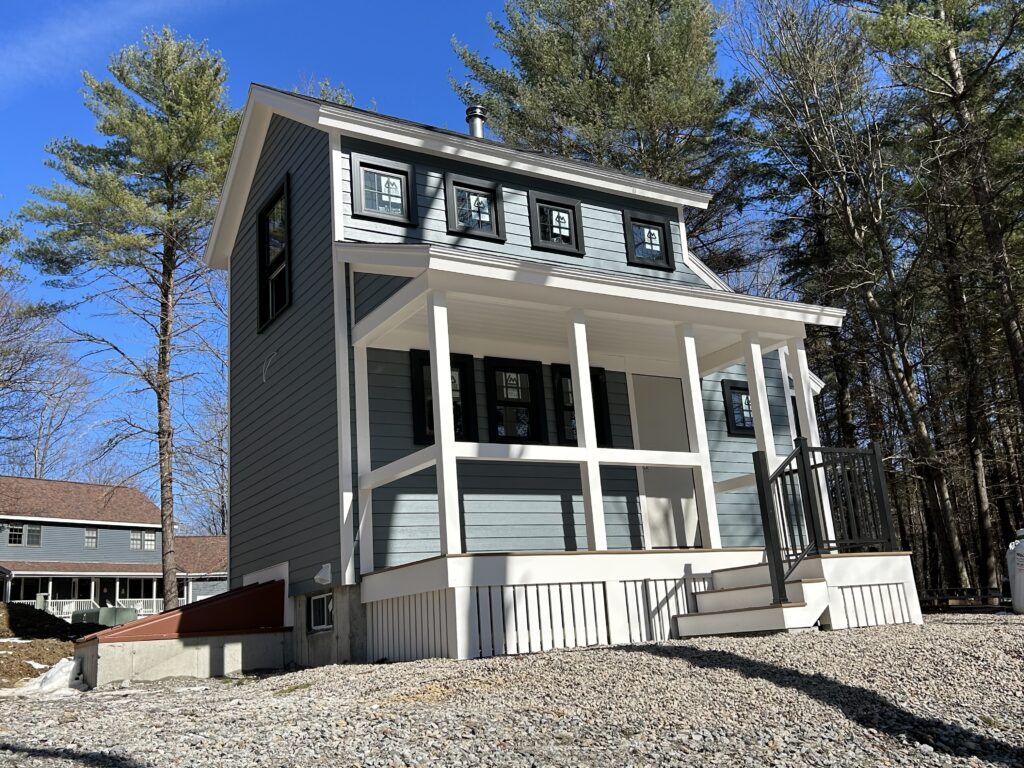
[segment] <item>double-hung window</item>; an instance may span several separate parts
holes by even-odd
[[[669,219],[652,214],[628,211],[624,211],[623,216],[627,255],[627,262],[632,265],[672,271],[674,267]]]
[[[409,226],[416,224],[415,186],[415,173],[412,165],[352,153],[352,216],[381,220]]]
[[[8,544],[12,546],[27,546],[36,547],[41,546],[41,526],[37,524],[31,524],[13,523],[8,525]]]
[[[308,600],[308,626],[310,631],[320,631],[329,629],[333,627],[333,596],[329,593],[311,596]]]
[[[142,539],[143,541],[142,531],[138,530],[132,530],[130,533],[130,538],[129,545],[131,550],[142,550]]]
[[[540,193],[531,190],[528,194],[532,248],[578,255],[584,254],[581,218],[581,206],[580,201],[558,196]]]
[[[291,245],[289,198],[289,182],[287,177],[275,191],[258,216],[258,272],[259,288],[258,329],[262,330],[289,306],[291,298],[290,273]]]
[[[98,530],[95,528],[86,528],[84,531],[84,547],[88,549],[96,549],[98,545]]]
[[[155,551],[156,535],[155,531],[145,531],[144,536],[143,549],[147,551]]]
[[[451,354],[450,358],[453,401],[454,431],[456,440],[477,441],[475,382],[473,359],[470,355]],[[419,445],[432,445],[435,441],[430,360],[429,352],[424,350],[410,350],[410,358],[412,385],[414,442]]]
[[[562,364],[552,364],[551,368],[552,374],[557,438],[560,445],[578,445],[577,428],[571,370],[570,366]],[[591,368],[591,385],[594,404],[597,444],[601,447],[612,447],[610,433],[610,420],[606,376],[605,371],[600,368]]]
[[[516,443],[542,443],[546,441],[544,394],[541,363],[537,362],[510,360],[495,358],[485,358],[485,385],[490,438],[491,442]]]
[[[462,176],[457,174],[447,173],[445,177],[447,225],[449,234],[494,240],[505,242],[505,229],[502,198],[502,188],[498,183]]]
[[[742,437],[755,436],[753,412],[748,384],[742,381],[730,380],[723,380],[722,385],[728,435]]]

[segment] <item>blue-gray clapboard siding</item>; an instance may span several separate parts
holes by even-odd
[[[469,552],[556,549],[586,549],[586,536],[579,471],[576,465],[529,464],[464,461],[459,463],[459,484],[465,550]],[[375,567],[393,566],[438,554],[438,531],[435,475],[432,468],[374,491],[373,502]],[[409,355],[405,352],[373,349],[368,351],[372,463],[375,468],[395,460],[418,448],[413,443]],[[636,473],[630,468],[607,467],[602,469],[606,524],[610,548],[638,548],[642,546]],[[633,447],[624,373],[607,372],[613,445],[622,448]],[[475,367],[479,430],[483,440],[488,433],[488,417],[484,395],[483,360],[476,359]],[[550,368],[543,366],[549,434],[554,435],[554,414]]]
[[[290,564],[290,584],[293,595],[313,590],[312,578],[324,562],[332,564],[332,573],[339,574],[339,503],[336,390],[332,282],[329,140],[326,133],[277,116],[272,119],[231,258],[231,456],[230,463],[231,509],[231,584],[236,587],[244,574],[287,560]],[[257,334],[257,214],[286,175],[290,176],[291,305],[261,333]]]
[[[41,523],[41,546],[11,546],[8,542],[8,525],[12,522],[16,524],[30,524],[26,521],[7,521],[0,519],[0,561],[35,561],[50,562],[159,564],[161,560],[162,538],[159,529],[143,528],[136,529],[155,533],[155,543],[153,551],[130,549],[130,528],[96,526],[97,536],[97,547],[85,548],[85,532],[87,525]]]
[[[739,364],[704,377],[702,387],[705,415],[710,447],[713,476],[717,482],[753,472],[752,452],[757,449],[754,437],[736,437],[728,435],[721,381],[725,379],[746,380],[745,365]],[[719,523],[723,546],[763,546],[763,536],[756,490],[751,488],[716,495]],[[777,454],[786,456],[793,448],[787,403],[789,387],[782,377],[778,353],[773,352],[764,356],[763,361]]]
[[[417,226],[410,227],[352,216],[350,163],[343,164],[343,186],[346,241],[383,243],[433,243],[462,246],[508,256],[515,256],[539,262],[555,263],[656,280],[667,280],[703,287],[708,285],[683,263],[681,237],[676,210],[571,187],[551,184],[537,179],[481,168],[451,160],[398,150],[357,140],[343,139],[344,153],[355,152],[412,164],[416,171]],[[507,238],[505,243],[448,234],[444,195],[444,172],[452,172],[502,183]],[[531,247],[527,194],[530,189],[581,199],[585,253],[582,257],[536,250]],[[672,244],[676,267],[670,272],[627,264],[622,209],[641,210],[671,218]]]
[[[227,590],[227,583],[224,579],[218,580],[206,579],[208,580],[195,580],[191,582],[192,600],[198,600],[208,598],[222,593]]]
[[[353,293],[354,297],[354,318],[357,323],[379,306],[410,280],[410,278],[370,273],[356,273],[354,277]]]

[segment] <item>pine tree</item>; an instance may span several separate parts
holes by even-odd
[[[163,540],[163,575],[165,608],[177,605],[177,579],[174,554],[174,398],[188,375],[176,365],[176,355],[200,322],[207,276],[201,254],[230,155],[238,117],[226,101],[224,62],[202,42],[177,38],[170,29],[146,32],[140,45],[129,46],[113,56],[108,67],[111,79],[101,80],[85,72],[85,104],[96,117],[96,132],[105,140],[95,144],[71,138],[56,139],[48,147],[48,164],[63,178],[48,188],[35,189],[36,198],[24,207],[23,216],[38,226],[38,235],[21,252],[22,258],[56,279],[63,286],[132,330],[134,344],[123,344],[116,335],[79,332],[79,337],[103,350],[119,374],[129,377],[152,395],[155,407],[153,423],[126,422],[125,436],[144,437],[156,444]]]
[[[733,143],[727,132],[729,101],[715,72],[715,33],[720,19],[708,0],[521,0],[510,0],[505,5],[506,23],[491,19],[496,45],[512,61],[508,69],[493,65],[485,56],[455,42],[456,52],[469,73],[469,82],[452,84],[465,103],[484,105],[490,130],[507,144],[591,162],[684,186],[713,189],[716,197],[707,212],[688,211],[690,240],[697,253],[722,273],[739,269],[743,264],[734,226],[741,193],[741,175],[734,172],[730,161]]]

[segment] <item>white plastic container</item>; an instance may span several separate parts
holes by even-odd
[[[1009,545],[1007,553],[1007,573],[1011,591],[1013,611],[1018,614],[1024,614],[1024,529],[1019,529],[1017,533],[1017,539]]]

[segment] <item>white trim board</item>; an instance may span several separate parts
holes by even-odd
[[[0,522],[11,520],[20,522],[53,523],[91,527],[104,527],[159,529],[163,526],[159,523],[137,523],[112,521],[84,520],[67,518],[26,516],[20,515],[2,514],[0,518]]]

